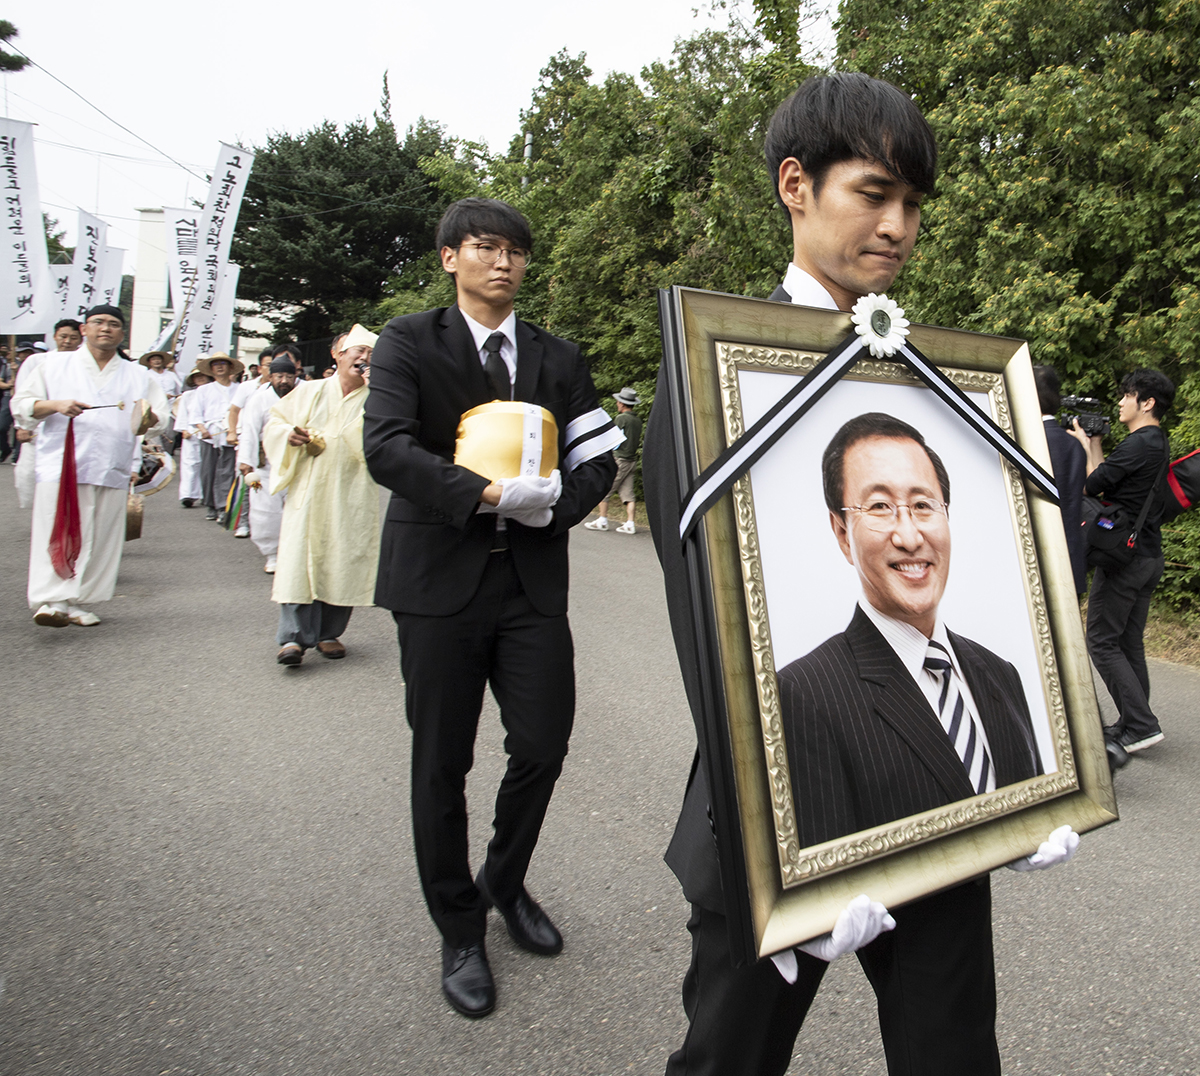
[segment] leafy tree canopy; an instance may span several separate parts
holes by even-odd
[[[422,119],[399,140],[391,118],[385,79],[383,102],[372,122],[357,121],[340,128],[328,121],[300,135],[276,134],[259,148],[239,218],[231,258],[242,266],[238,296],[256,305],[256,312],[275,325],[279,338],[318,339],[368,317],[383,295],[388,278],[410,271],[431,249],[436,222],[446,201],[418,162],[443,148],[441,128]]]
[[[937,134],[942,156],[938,196],[927,204],[921,241],[896,294],[920,320],[1030,339],[1035,360],[1056,365],[1068,386],[1115,401],[1118,378],[1138,365],[1161,368],[1180,387],[1171,432],[1177,448],[1200,444],[1200,145],[1200,1],[1186,0],[1059,0],[1051,5],[1024,0],[843,0],[838,27],[839,63],[889,79],[914,95]],[[1200,591],[1199,557],[1200,521],[1188,515],[1167,536],[1167,590],[1182,600]]]
[[[23,70],[30,62],[28,58],[8,52],[0,47],[0,72],[17,72]],[[19,35],[18,29],[10,22],[6,20],[0,20],[0,44],[7,44]]]

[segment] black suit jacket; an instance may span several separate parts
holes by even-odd
[[[1054,419],[1044,419],[1044,425],[1054,475],[1060,498],[1060,507],[1077,595],[1081,595],[1087,590],[1087,574],[1086,547],[1082,523],[1082,500],[1084,483],[1086,478],[1086,454],[1082,445]]]
[[[859,607],[847,629],[784,668],[778,675],[781,709],[790,763],[799,839],[804,848],[954,803],[974,796],[965,768],[928,701],[889,644]],[[1041,772],[1030,716],[1017,669],[981,645],[951,632],[950,640],[974,700],[990,746],[997,788],[1035,776]]]
[[[456,305],[394,319],[385,326],[374,349],[364,421],[364,449],[368,467],[375,481],[393,491],[383,531],[375,602],[393,611],[436,616],[451,615],[463,609],[478,588],[493,544],[497,515],[476,513],[479,496],[489,480],[453,463],[457,427],[463,412],[494,399],[470,332]],[[606,496],[617,470],[609,452],[567,471],[562,469],[563,490],[547,528],[528,528],[510,519],[508,527],[512,558],[524,590],[537,611],[549,617],[566,613],[568,589],[567,533]],[[519,320],[516,324],[517,367],[513,399],[542,405],[554,415],[558,428],[560,461],[565,458],[567,423],[599,406],[594,386],[578,346]]]

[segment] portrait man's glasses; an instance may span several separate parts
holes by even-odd
[[[898,525],[900,509],[907,509],[912,519],[917,525],[939,523],[948,517],[948,504],[944,501],[929,499],[921,499],[910,503],[895,503],[885,500],[874,501],[867,505],[853,506],[843,506],[843,511],[851,511],[859,513],[865,524],[871,529],[881,531],[890,530]]]
[[[527,249],[516,247],[510,248],[487,242],[460,244],[473,249],[477,258],[486,265],[493,265],[499,260],[502,254],[506,254],[511,265],[515,268],[525,268],[529,263],[532,253]]]

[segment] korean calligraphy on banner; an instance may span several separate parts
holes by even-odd
[[[0,119],[0,194],[3,210],[0,244],[0,334],[34,334],[49,331],[56,312],[49,271],[34,157],[32,124],[10,119]]]
[[[254,157],[253,152],[222,143],[205,207],[200,219],[197,254],[199,261],[193,291],[185,296],[176,349],[178,374],[185,377],[193,367],[197,356],[209,350],[208,344],[220,349],[228,346],[232,320],[233,296],[226,296],[229,313],[223,328],[218,320],[225,305],[222,300],[231,241]]]
[[[64,316],[83,322],[88,309],[104,301],[100,296],[102,262],[106,247],[107,224],[99,218],[79,209],[78,220],[78,235]]]
[[[124,248],[105,247],[98,276],[97,302],[119,307],[120,302],[124,257],[126,252]]]

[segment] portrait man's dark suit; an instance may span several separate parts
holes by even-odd
[[[962,763],[928,701],[894,651],[860,607],[846,630],[780,670],[778,679],[801,847],[810,846],[941,807],[975,795]],[[1013,666],[977,643],[949,631],[950,641],[972,694],[988,740],[997,789],[1041,773],[1030,716],[1020,678]]]
[[[497,515],[478,513],[480,495],[490,481],[452,463],[461,414],[494,398],[469,329],[456,305],[394,319],[382,331],[374,354],[364,424],[365,455],[374,480],[392,490],[383,535],[375,603],[393,611],[399,627],[408,716],[414,731],[413,813],[418,863],[432,916],[447,943],[456,948],[483,941],[488,903],[474,885],[468,864],[463,779],[470,766],[482,694],[489,680],[505,721],[509,767],[496,800],[496,832],[488,852],[488,880],[498,904],[519,892],[566,751],[574,705],[573,651],[566,619],[568,592],[568,533],[608,491],[616,470],[609,451],[569,469],[567,435],[570,421],[599,407],[592,380],[577,345],[516,320],[517,365],[512,399],[541,405],[555,416],[563,488],[548,526],[532,529],[510,518],[505,536],[497,537]],[[477,606],[502,602],[512,595],[484,593],[495,575],[496,547],[504,545],[529,606],[528,613],[494,637],[463,622]]]

